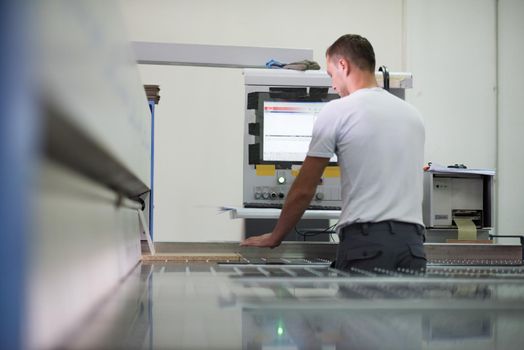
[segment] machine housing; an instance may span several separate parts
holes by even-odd
[[[427,171],[424,176],[423,220],[427,228],[457,229],[454,218],[464,218],[471,219],[478,229],[490,229],[492,225],[493,189],[493,176],[489,175],[472,173],[435,172]]]

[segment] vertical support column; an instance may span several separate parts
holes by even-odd
[[[148,101],[151,112],[151,160],[150,177],[150,181],[151,187],[149,199],[149,230],[151,238],[153,240],[154,214],[154,134],[155,122],[154,124],[155,116],[155,99],[149,99]]]
[[[32,34],[31,4],[25,1],[0,1],[0,45],[2,52],[0,60],[0,185],[2,189],[0,199],[0,274],[2,281],[0,291],[0,349],[21,349],[26,346],[27,302],[29,259],[31,246],[36,238],[32,234],[37,228],[33,227],[32,197],[34,190],[34,178],[38,170],[38,144],[39,134],[37,108],[33,80],[33,66],[30,40]]]

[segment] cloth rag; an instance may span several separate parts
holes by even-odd
[[[317,62],[308,60],[304,60],[296,62],[295,62],[284,65],[283,69],[288,69],[304,71],[309,70],[319,70],[320,68],[319,64]]]

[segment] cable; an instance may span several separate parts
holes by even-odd
[[[331,234],[336,233],[335,229],[333,231],[334,227],[339,223],[332,225],[324,229],[311,229],[303,231],[300,231],[295,225],[294,229],[295,233],[303,237],[303,241],[306,241],[306,238],[309,237],[315,236],[321,234],[329,234],[330,240],[332,239]]]

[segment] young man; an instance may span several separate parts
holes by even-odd
[[[295,226],[310,203],[323,172],[330,158],[336,152],[341,170],[342,209],[337,229],[340,239],[335,267],[344,270],[355,268],[370,270],[377,268],[392,270],[403,268],[419,270],[425,268],[426,260],[423,246],[424,228],[422,218],[422,172],[425,136],[424,124],[418,112],[409,104],[377,86],[375,75],[375,57],[373,49],[368,40],[358,35],[347,34],[338,39],[326,50],[327,71],[332,80],[332,86],[342,98],[328,103],[321,112],[314,126],[312,139],[308,153],[299,173],[291,188],[278,221],[273,232],[249,238],[242,242],[242,246],[277,247],[286,234]]]

